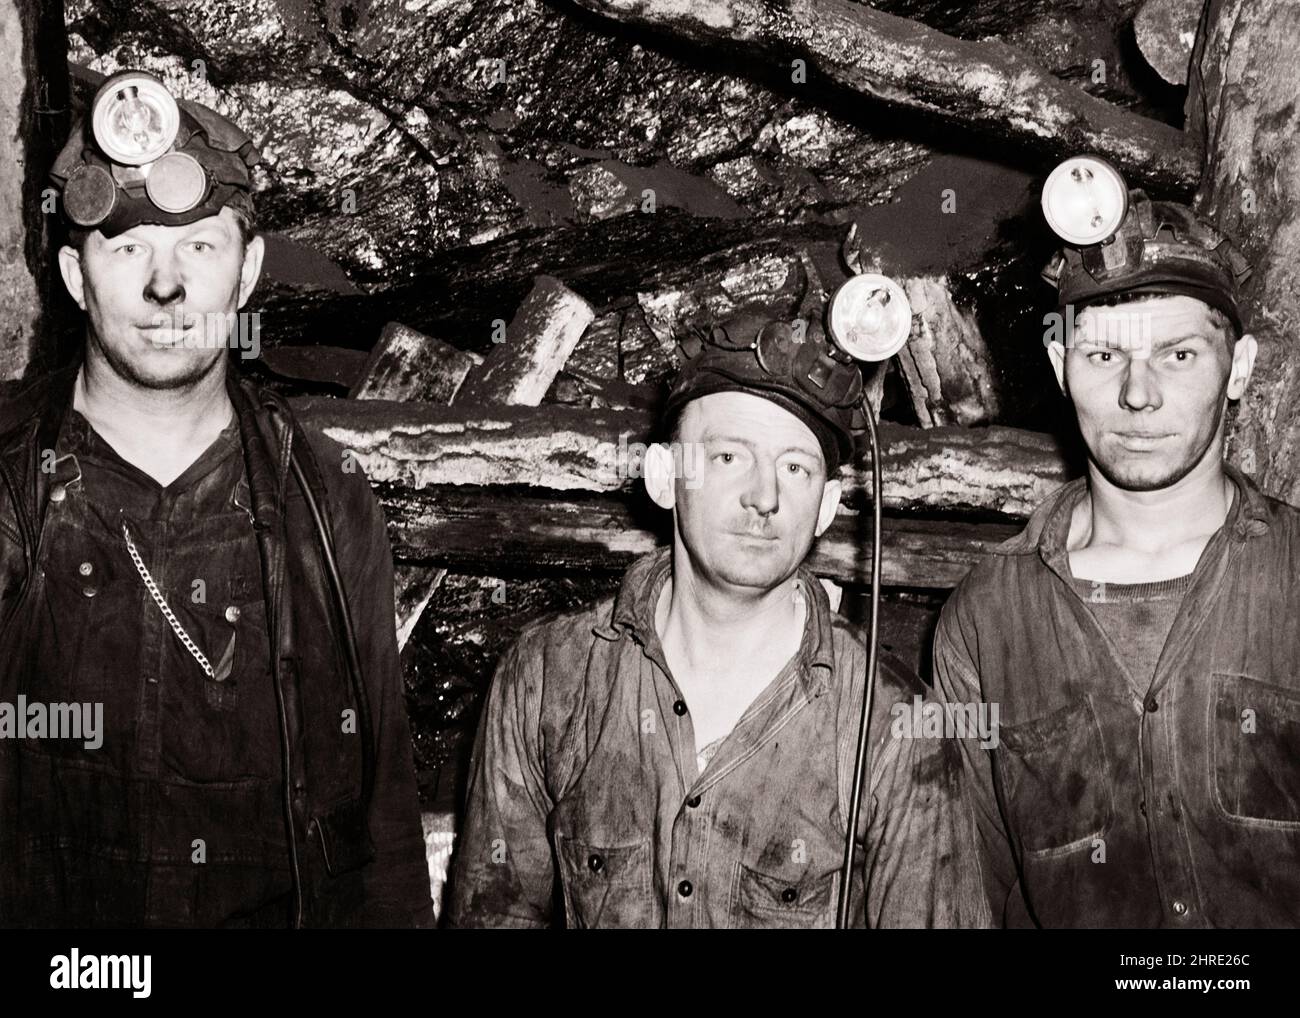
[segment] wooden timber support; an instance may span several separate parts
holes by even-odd
[[[516,566],[614,569],[652,547],[665,520],[647,507],[639,489],[640,461],[654,418],[642,410],[594,410],[555,405],[532,407],[475,407],[307,397],[291,400],[300,416],[352,450],[372,481],[380,486],[398,560],[451,566],[490,562]],[[1073,473],[1062,449],[1050,436],[1003,427],[921,429],[886,423],[881,428],[886,508],[893,511],[973,510],[1021,518]],[[1009,523],[966,523],[898,517],[890,519],[883,547],[887,583],[932,588],[951,587],[979,555],[1017,530]],[[854,512],[864,508],[869,465],[860,460],[845,470],[846,506],[815,550],[812,566],[824,576],[859,583],[869,560],[869,526]]]

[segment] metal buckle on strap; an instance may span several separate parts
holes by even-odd
[[[233,505],[245,511],[251,522],[255,527],[257,522],[252,510],[251,490],[245,478],[241,475],[236,482],[231,495],[231,501]]]
[[[66,453],[54,460],[53,481],[50,491],[50,498],[54,503],[62,502],[66,497],[68,489],[73,485],[81,483],[82,475],[80,465],[74,453]],[[64,464],[66,460],[71,460],[71,465],[75,473],[70,472]]]

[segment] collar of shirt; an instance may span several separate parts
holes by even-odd
[[[1073,510],[1087,490],[1087,477],[1080,477],[1064,484],[1054,492],[1034,511],[1021,534],[995,549],[999,554],[1020,554],[1030,551],[1036,552],[1051,570],[1068,582],[1072,580],[1066,547]],[[1253,481],[1232,464],[1224,461],[1224,471],[1236,487],[1237,493],[1222,527],[1231,538],[1239,542],[1265,534],[1269,528],[1272,513],[1266,498]]]
[[[641,557],[628,569],[615,599],[608,625],[596,626],[593,631],[603,638],[617,640],[621,629],[628,631],[646,653],[666,674],[670,674],[655,624],[655,608],[660,593],[671,572],[672,548],[664,547]],[[810,698],[818,696],[828,687],[828,677],[835,666],[832,613],[826,593],[821,584],[805,566],[801,566],[796,575],[808,607],[800,650],[800,675],[805,691]]]
[[[126,483],[126,490],[139,495],[140,502],[130,507],[143,515],[151,515],[155,505],[162,499],[172,505],[183,495],[192,494],[196,503],[208,499],[202,482],[210,477],[240,450],[237,415],[232,412],[231,419],[209,446],[169,484],[164,486],[142,469],[123,458],[94,428],[82,413],[69,405],[56,444],[60,455],[71,453],[74,458],[111,471]]]

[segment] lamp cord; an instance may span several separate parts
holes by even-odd
[[[848,928],[856,834],[861,806],[861,786],[864,773],[869,775],[869,740],[870,722],[878,658],[879,602],[881,570],[882,494],[882,476],[879,444],[873,409],[864,388],[862,399],[871,446],[873,520],[871,604],[866,680],[856,751],[838,901],[836,929]],[[870,926],[864,901],[864,922]]]

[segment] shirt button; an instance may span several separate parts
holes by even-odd
[[[683,700],[678,700],[673,705],[674,712],[679,716],[683,716],[687,710],[687,706]]]
[[[88,561],[81,563],[78,568],[78,571],[81,576],[89,576],[93,571],[93,564]]]
[[[1150,713],[1155,713],[1158,709],[1158,702],[1155,696],[1153,695],[1146,699],[1144,706],[1146,711]]]
[[[89,586],[82,587],[82,592],[85,597],[90,598],[94,597],[97,592],[96,588]]]
[[[701,802],[701,798],[698,794],[689,798],[685,804],[690,808],[697,808]]]
[[[604,863],[603,859],[599,854],[593,853],[588,857],[588,866],[593,873],[599,873],[603,867]]]
[[[796,901],[798,897],[798,893],[797,888],[789,887],[782,891],[782,900],[788,904]]]
[[[1143,800],[1139,802],[1138,807],[1143,817],[1147,816],[1146,802]]]
[[[66,486],[61,483],[53,486],[50,492],[50,500],[56,502],[62,502],[66,497]]]
[[[1179,900],[1175,900],[1172,905],[1173,910],[1177,915],[1181,916],[1186,914],[1188,910],[1186,904]]]
[[[240,618],[240,610],[237,606],[231,605],[226,608],[225,613],[226,620],[231,623],[235,623]]]
[[[684,898],[691,896],[693,890],[693,886],[689,880],[684,880],[679,883],[677,890],[680,896]]]

